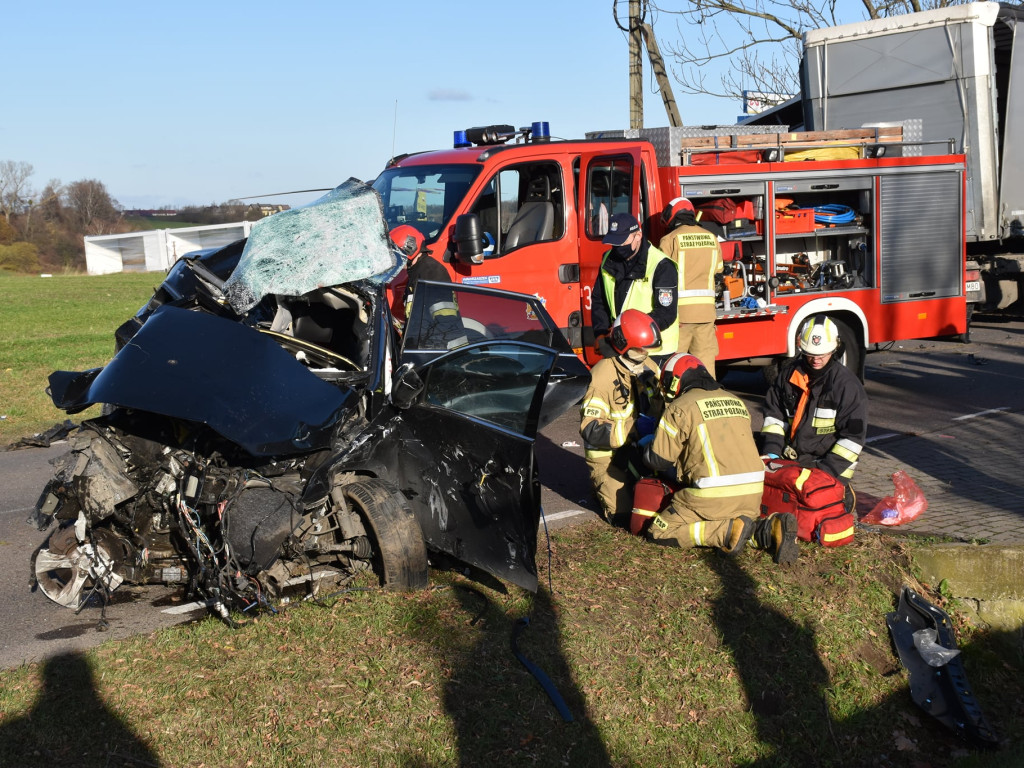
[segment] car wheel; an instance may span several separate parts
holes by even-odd
[[[399,492],[386,482],[375,478],[362,478],[344,486],[340,489],[346,501],[360,516],[373,540],[375,569],[385,589],[410,590],[427,588],[428,582],[428,571],[426,547],[418,521]]]

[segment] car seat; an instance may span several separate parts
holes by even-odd
[[[507,250],[531,243],[551,239],[553,234],[555,209],[551,197],[550,182],[547,176],[537,176],[530,180],[525,201],[517,213],[504,239],[503,250]]]

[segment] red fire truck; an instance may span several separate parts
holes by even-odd
[[[922,154],[890,128],[808,134],[726,134],[722,129],[651,129],[642,136],[588,134],[584,140],[551,140],[546,122],[522,128],[503,125],[455,131],[454,148],[395,157],[373,184],[383,198],[388,225],[410,224],[425,234],[427,251],[446,264],[455,283],[489,285],[540,296],[574,348],[590,365],[597,361],[590,318],[591,296],[604,251],[602,239],[610,215],[625,211],[638,217],[655,245],[663,234],[659,215],[666,202],[685,195],[721,238],[726,266],[718,301],[719,361],[793,356],[797,328],[810,313],[827,313],[839,326],[847,346],[846,364],[861,373],[865,349],[897,339],[966,335],[964,204],[964,156]]]

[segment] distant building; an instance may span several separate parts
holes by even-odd
[[[123,215],[127,217],[154,218],[166,218],[173,217],[178,215],[178,211],[171,209],[131,209],[123,211]]]
[[[258,203],[256,204],[252,204],[248,207],[258,209],[263,216],[267,216],[291,209],[289,205],[281,204],[272,204]]]
[[[86,236],[84,240],[86,261],[88,274],[104,274],[122,272],[166,271],[176,261],[187,253],[201,249],[224,246],[249,235],[252,222],[242,221],[232,223],[172,229],[163,229],[114,235]]]

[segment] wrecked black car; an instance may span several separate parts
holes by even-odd
[[[42,529],[58,525],[35,555],[33,570],[40,590],[59,604],[79,610],[94,595],[103,600],[121,584],[180,584],[220,614],[263,607],[294,590],[316,595],[370,572],[388,588],[426,587],[428,564],[453,559],[530,590],[537,587],[535,555],[540,506],[533,440],[539,428],[581,397],[588,374],[536,297],[456,284],[419,283],[411,316],[402,328],[389,309],[388,284],[405,264],[390,248],[376,192],[352,179],[311,205],[258,221],[249,239],[176,263],[148,304],[116,332],[116,355],[104,368],[51,374],[48,390],[55,405],[71,414],[103,403],[103,416],[82,422],[41,496],[32,520]],[[438,302],[457,309],[441,318],[429,312]]]

